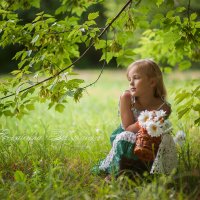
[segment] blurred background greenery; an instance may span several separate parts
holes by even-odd
[[[90,6],[88,10],[82,14],[80,24],[85,20],[90,12],[95,12],[99,11],[99,16],[97,20],[97,23],[99,27],[105,26],[106,21],[108,17],[114,17],[124,4],[124,1],[118,0],[104,0],[102,4],[97,4]],[[20,16],[23,20],[20,22],[23,24],[30,22],[35,18],[35,14],[42,11],[45,11],[45,13],[54,14],[55,10],[60,6],[60,0],[41,0],[41,6],[39,10],[33,7],[29,9],[25,10],[20,9],[17,11]],[[17,68],[18,61],[12,59],[17,51],[21,50],[23,47],[16,45],[11,45],[4,48],[0,48],[0,74],[8,73]],[[101,51],[96,51],[93,47],[84,59],[81,60],[75,67],[78,69],[83,69],[98,68],[102,65],[99,61],[102,55]],[[200,13],[200,7],[199,0],[192,0],[190,3],[190,12]],[[174,2],[175,6],[187,5],[189,1],[187,0],[177,0],[173,1],[171,0],[167,0],[166,5],[171,3],[169,2]],[[130,44],[133,48],[137,46],[137,38],[141,36],[139,32],[134,33],[132,40]],[[115,58],[113,58],[107,67],[113,68],[117,66]],[[192,67],[189,69],[199,69],[199,62],[192,62]],[[83,52],[85,48],[81,43],[79,46],[81,52]],[[148,4],[148,0],[144,0],[141,2]],[[58,19],[63,17],[62,14],[57,16]],[[165,13],[165,10],[162,11]],[[184,14],[187,15],[187,13]],[[0,35],[1,38],[1,32]]]

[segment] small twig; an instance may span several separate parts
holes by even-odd
[[[93,41],[89,46],[82,54],[79,58],[76,59],[73,63],[61,70],[57,73],[39,82],[34,85],[28,87],[18,92],[20,93],[30,89],[39,85],[52,79],[56,77],[66,70],[70,68],[76,63],[83,58],[86,53],[90,50],[93,45],[94,47],[95,42]],[[111,21],[103,30],[99,35],[98,38],[100,38],[109,28],[116,20],[126,8],[131,2],[132,4],[132,0],[128,0],[127,2],[119,12]],[[5,96],[1,98],[0,99],[1,100],[2,100],[15,95],[15,93],[12,93],[12,94]]]
[[[105,58],[100,72],[96,80],[93,82],[79,89],[86,89],[86,88],[91,86],[95,84],[100,78],[102,74],[106,63],[107,55],[107,31],[106,34],[106,43],[105,54]]]

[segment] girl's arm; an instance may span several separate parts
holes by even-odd
[[[134,133],[138,132],[139,128],[138,123],[136,123],[134,122],[134,118],[132,110],[131,111],[132,105],[131,99],[132,97],[130,91],[126,91],[121,95],[120,100],[120,111],[121,121],[123,126],[126,131],[136,132]]]
[[[138,123],[136,121],[135,123],[128,126],[125,130],[128,131],[136,133],[139,131],[140,127]]]

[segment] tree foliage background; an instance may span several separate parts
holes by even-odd
[[[85,88],[80,85],[85,81],[74,77],[73,66],[77,66],[81,67],[81,61],[83,62],[88,51],[90,51],[89,57],[95,57],[93,52],[98,52],[97,56],[99,60],[108,63],[114,59],[118,66],[126,66],[131,63],[134,59],[143,58],[152,58],[160,64],[163,72],[170,73],[175,67],[182,71],[191,67],[191,62],[199,62],[200,58],[200,23],[198,14],[200,9],[198,1],[191,1],[155,0],[151,1],[145,0],[132,1],[108,0],[64,0],[56,1],[34,0],[2,0],[0,3],[0,45],[1,49],[12,48],[10,53],[15,65],[10,76],[2,79],[0,86],[1,95],[0,110],[0,115],[13,116],[15,115],[20,118],[34,108],[35,102],[48,102],[49,108],[55,107],[57,111],[62,112],[68,99],[73,97],[76,102],[81,96]],[[180,117],[193,111],[200,113],[200,104],[198,103],[200,98],[200,85],[195,83],[195,88],[191,91],[184,89],[176,97],[177,104],[182,103],[178,113]],[[195,121],[196,125],[200,123],[199,116]],[[8,66],[1,66],[5,68]]]

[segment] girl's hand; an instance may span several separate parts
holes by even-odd
[[[126,89],[121,96],[126,95],[128,92],[131,96],[131,90],[130,89]]]
[[[125,130],[128,131],[135,133],[136,133],[140,130],[140,126],[138,122],[138,121],[128,126]]]

